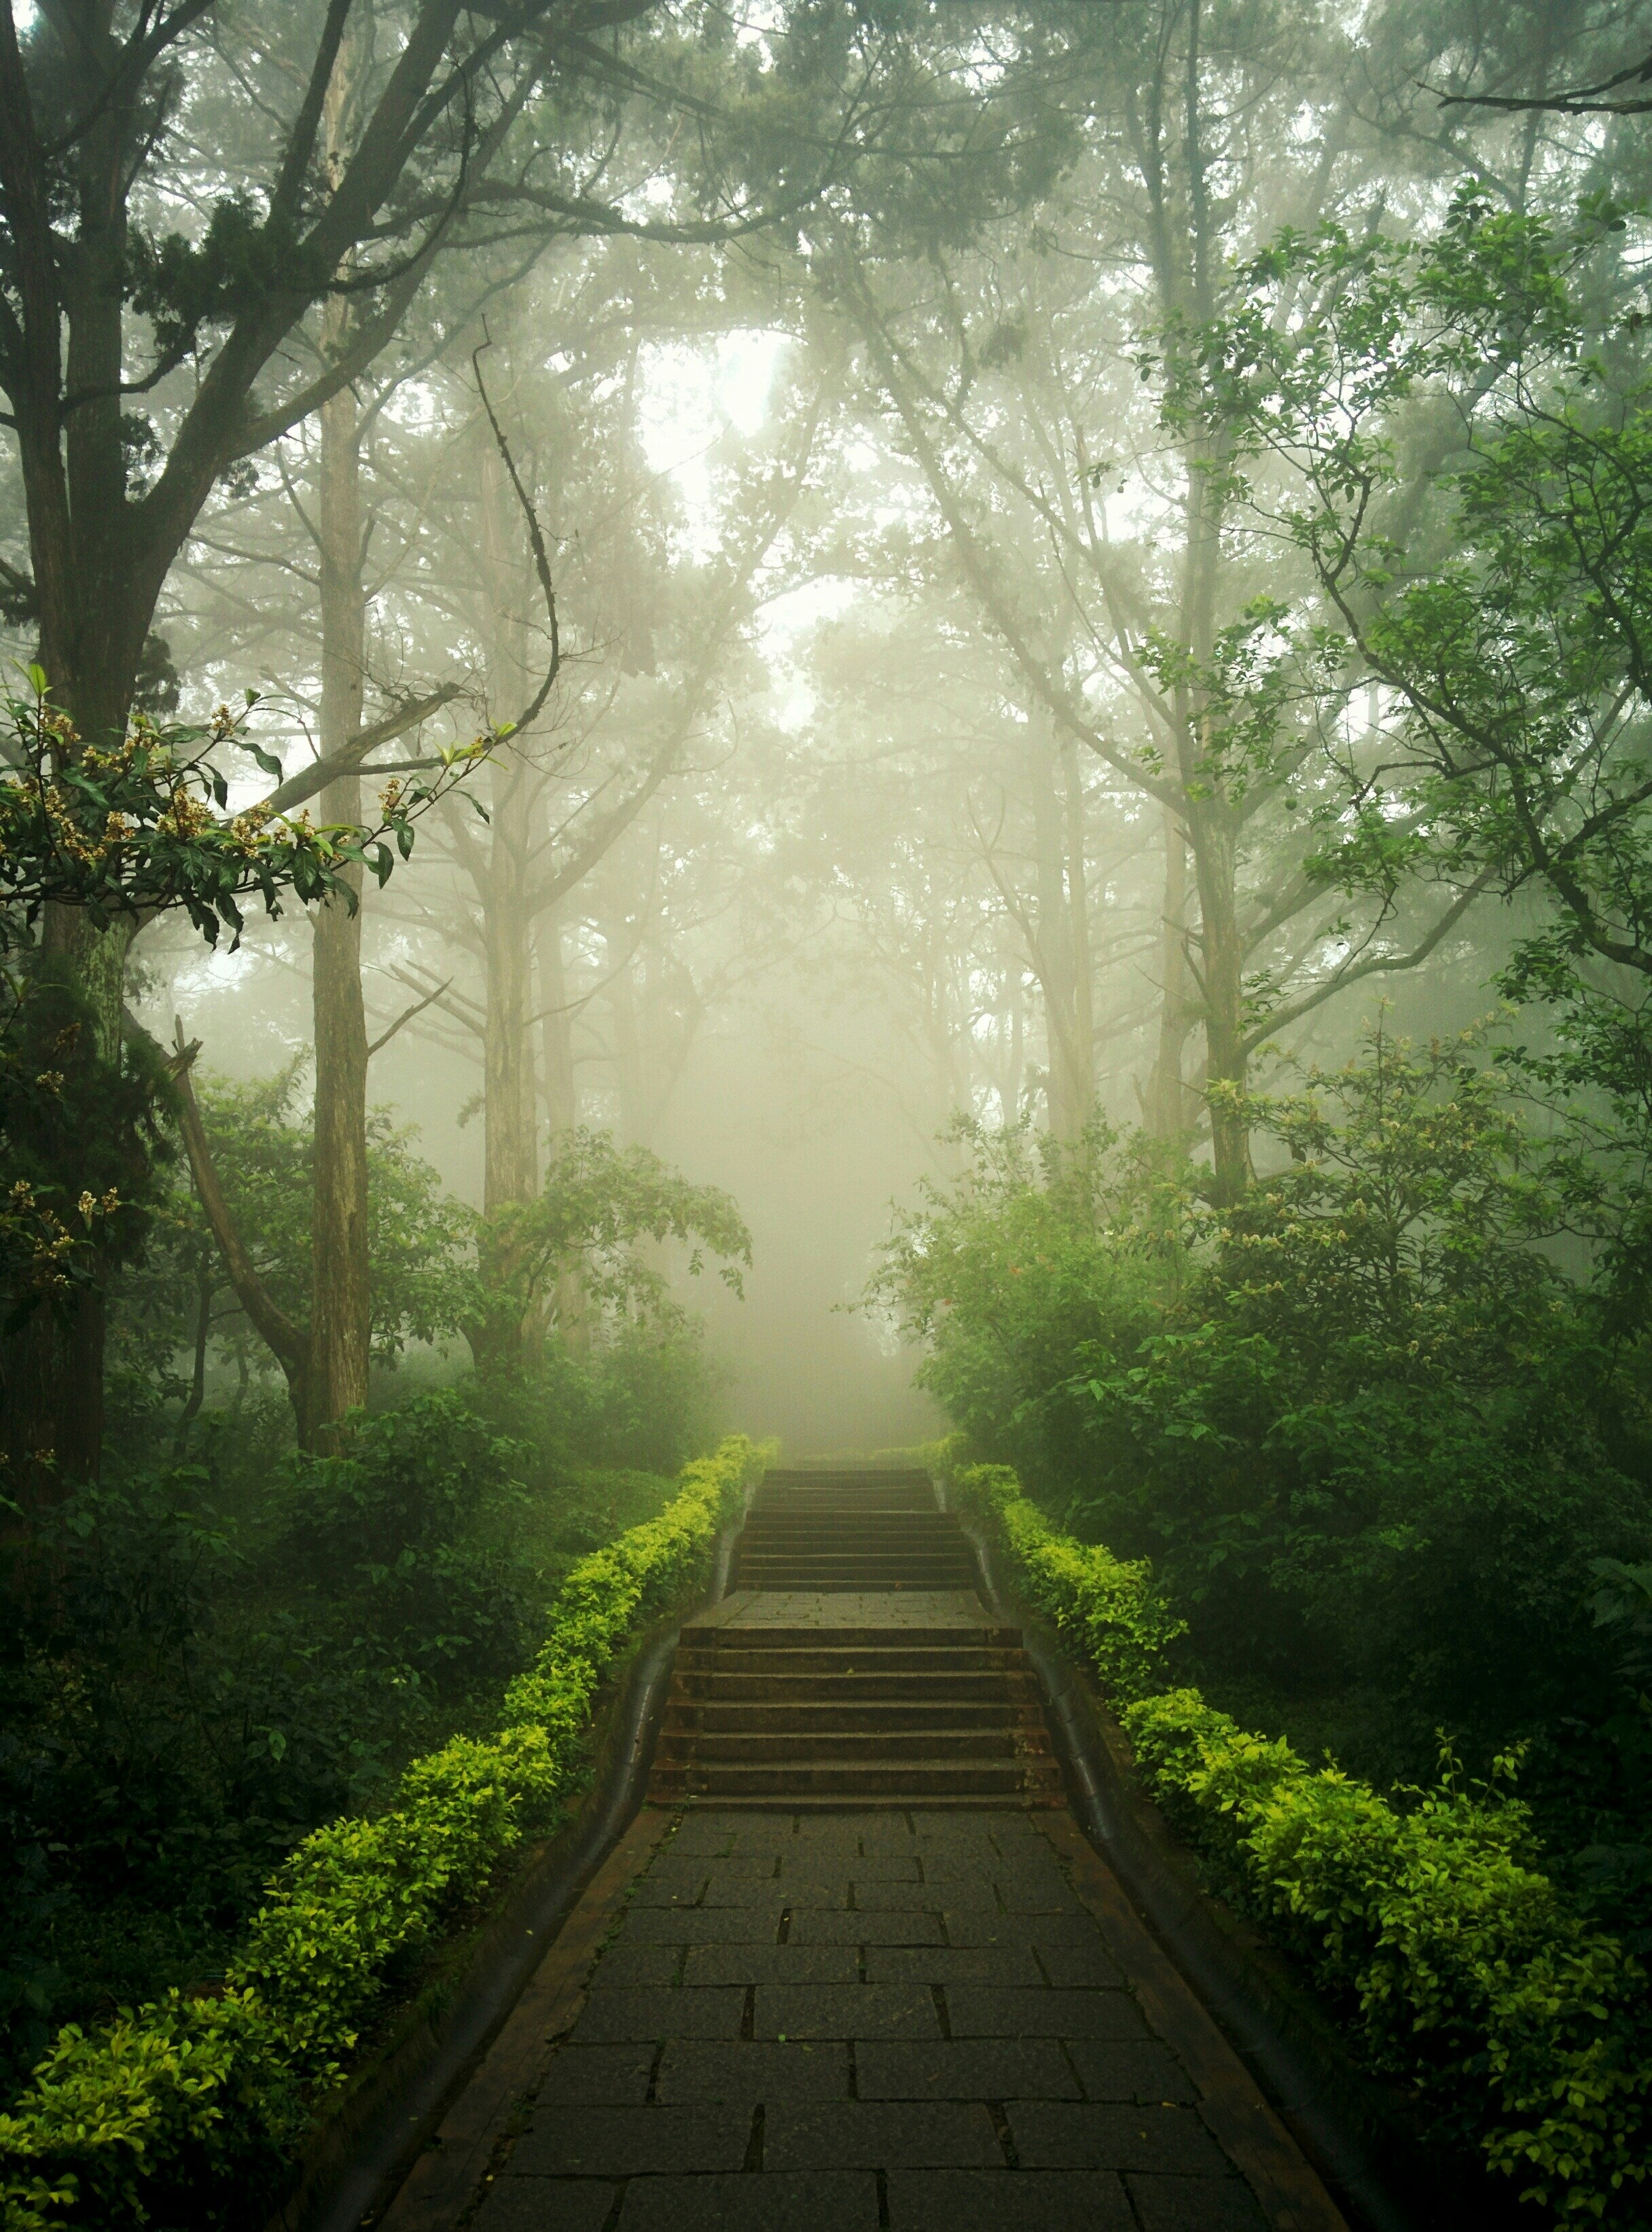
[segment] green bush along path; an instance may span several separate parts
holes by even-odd
[[[528,1834],[554,1826],[583,1783],[593,1702],[606,1671],[650,1621],[703,1588],[716,1535],[740,1510],[767,1453],[738,1436],[683,1470],[677,1496],[657,1515],[573,1565],[552,1607],[541,1650],[505,1692],[492,1736],[461,1736],[409,1764],[387,1806],[370,1817],[338,1819],[306,1837],[277,1873],[238,1946],[221,1993],[203,1997],[174,1991],[95,2028],[65,2025],[10,2112],[0,2115],[0,2224],[5,2232],[79,2232],[79,2228],[259,2222],[262,2197],[279,2190],[285,2164],[452,1916],[473,1900]]]
[[[1528,1810],[1508,1793],[1513,1762],[1502,1761],[1491,1783],[1467,1784],[1450,1762],[1437,1788],[1384,1794],[1330,1762],[1314,1769],[1285,1741],[1252,1734],[1190,1688],[1165,1689],[1163,1657],[1180,1625],[1156,1591],[1147,1560],[1124,1561],[1054,1530],[1007,1466],[962,1466],[950,1478],[950,1495],[994,1531],[1015,1564],[1022,1592],[1096,1667],[1129,1732],[1149,1786],[1176,1823],[1215,1863],[1226,1886],[1311,1967],[1371,2070],[1404,2083],[1441,2137],[1471,2143],[1551,2222],[1643,2224],[1652,2152],[1652,1999],[1643,1963],[1629,1944],[1582,1916],[1533,1859]],[[933,1452],[944,1473],[954,1444]]]
[[[1020,1637],[982,1607],[957,1521],[940,1511],[925,1473],[772,1476],[753,1508],[731,1595],[685,1630],[648,1807],[572,1917],[486,2060],[381,2222],[390,2232],[1337,2232],[1338,2209],[1068,1814]],[[1151,1654],[1151,1622],[1140,1620],[1124,1650]]]

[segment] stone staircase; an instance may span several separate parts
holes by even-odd
[[[648,1794],[651,1803],[776,1807],[1055,1806],[1065,1802],[1037,1684],[1017,1629],[992,1622],[975,1595],[974,1556],[955,1519],[939,1510],[926,1474],[770,1474],[753,1507],[734,1573],[737,1599],[725,1616],[683,1629]]]
[[[974,1557],[956,1519],[940,1510],[927,1474],[908,1471],[836,1473],[793,1471],[768,1473],[753,1503],[741,1539],[730,1583],[731,1589],[829,1591],[916,1589],[974,1592],[977,1578]]]

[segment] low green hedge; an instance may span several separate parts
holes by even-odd
[[[551,1609],[547,1640],[534,1664],[509,1687],[500,1731],[489,1740],[460,1737],[407,1767],[392,1806],[372,1820],[341,1820],[311,1834],[290,1856],[249,1925],[220,1997],[172,1994],[92,2032],[66,2027],[11,2113],[0,2117],[0,2225],[5,2232],[81,2232],[90,2227],[248,2221],[247,2192],[289,2155],[391,1982],[437,1934],[444,1917],[580,1780],[593,1697],[607,1666],[643,1625],[703,1575],[714,1540],[772,1452],[735,1437],[683,1470],[677,1496],[658,1515],[575,1564]]]
[[[1346,2009],[1367,2065],[1413,2087],[1438,2129],[1471,2140],[1558,2222],[1642,2223],[1652,2155],[1652,2001],[1643,1965],[1615,1938],[1588,1925],[1532,1861],[1527,1812],[1507,1791],[1514,1762],[1502,1762],[1492,1786],[1464,1789],[1454,1772],[1435,1789],[1385,1795],[1331,1765],[1314,1769],[1286,1742],[1248,1733],[1189,1688],[1165,1690],[1164,1651],[1180,1626],[1155,1590],[1146,1561],[1126,1564],[1054,1530],[1005,1467],[953,1467],[954,1444],[936,1449],[955,1503],[990,1525],[1017,1567],[1026,1596],[1087,1654],[1118,1708],[1148,1784],[1194,1840],[1212,1850]]]

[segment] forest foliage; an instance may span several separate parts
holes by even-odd
[[[407,1977],[444,1916],[485,1898],[495,1872],[528,1833],[545,1833],[573,1796],[586,1761],[595,1692],[611,1663],[646,1622],[704,1578],[715,1536],[739,1511],[768,1453],[736,1437],[687,1468],[660,1511],[570,1567],[528,1664],[492,1702],[489,1735],[461,1733],[402,1767],[371,1815],[332,1819],[301,1839],[262,1891],[262,1902],[236,1936],[222,1991],[203,1995],[177,1989],[94,2028],[65,2025],[0,2131],[6,2223],[16,2232],[187,2211],[197,2222],[239,2222],[251,2195],[274,2189],[288,2151],[386,1991]],[[497,1486],[502,1450],[458,1405],[437,1397],[360,1431],[372,1455],[321,1459],[324,1517],[310,1547],[344,1556],[385,1547],[370,1524],[373,1504],[402,1488],[421,1444],[437,1451],[437,1495],[484,1500]],[[419,1599],[418,1560],[402,1560],[411,1592],[398,1608],[428,1643],[439,1603]],[[434,1593],[444,1594],[439,1549]]]
[[[756,1224],[792,1237],[746,1345],[810,1324],[810,1357],[770,1356],[768,1394],[837,1434],[846,1405],[821,1365],[892,1186],[910,1192],[872,1291],[982,1470],[967,1476],[1038,1599],[1130,1711],[1139,1758],[1215,1873],[1311,1967],[1370,2060],[1565,2216],[1631,2208],[1652,1908],[1652,316],[1642,3],[1053,0],[1034,8],[790,0],[753,16],[652,0],[296,0],[275,10],[62,0],[0,15],[0,647],[16,661],[0,740],[0,2072],[13,2093],[8,2222],[207,2221],[278,2163],[464,1902],[570,1792],[600,1670],[697,1567],[755,1457],[716,1438],[722,1367],[683,1281],[743,1292]],[[891,1358],[842,1336],[856,1395]]]
[[[1351,2030],[1367,2068],[1415,2092],[1434,2138],[1478,2148],[1490,2166],[1558,2222],[1636,2222],[1652,2166],[1644,2100],[1652,2060],[1644,1939],[1603,1929],[1548,1873],[1530,1808],[1516,1794],[1520,1749],[1498,1755],[1484,1778],[1470,1775],[1448,1741],[1430,1781],[1383,1793],[1331,1759],[1316,1769],[1285,1738],[1253,1733],[1191,1687],[1163,1690],[1168,1657],[1185,1632],[1144,1560],[1127,1562],[1054,1529],[1008,1466],[962,1463],[956,1441],[935,1451],[957,1507],[985,1525],[1010,1555],[1020,1591],[1096,1669],[1107,1699],[1119,1712],[1149,1788],[1210,1863],[1216,1887],[1266,1922],[1303,1963]]]

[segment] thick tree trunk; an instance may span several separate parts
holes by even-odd
[[[1185,1145],[1191,1128],[1189,1089],[1182,1077],[1186,1045],[1195,1022],[1187,958],[1187,909],[1189,886],[1186,837],[1180,819],[1168,808],[1164,811],[1165,871],[1160,941],[1160,980],[1162,996],[1156,1058],[1143,1099],[1143,1114],[1148,1129],[1155,1137],[1176,1146]]]
[[[551,1155],[554,1156],[559,1143],[577,1127],[579,1120],[578,1089],[573,1048],[573,1027],[560,921],[554,916],[540,919],[535,938],[541,1038],[541,1069]],[[589,1350],[589,1326],[582,1283],[576,1269],[564,1268],[558,1275],[552,1300],[557,1334],[567,1346],[580,1354]]]
[[[1071,766],[1066,751],[1054,743],[1041,741],[1033,745],[1032,765],[1037,902],[1036,933],[1031,959],[1043,994],[1048,1044],[1047,1113],[1051,1134],[1067,1143],[1081,1138],[1093,1113],[1095,1051],[1087,887],[1084,860],[1083,803],[1074,751]],[[1065,780],[1058,788],[1058,768]]]
[[[104,1372],[107,1308],[105,1267],[94,1259],[91,1282],[71,1292],[55,1307],[38,1307],[13,1333],[0,1338],[0,1446],[7,1460],[7,1491],[29,1510],[47,1509],[75,1486],[98,1476],[105,1418]],[[124,971],[133,932],[123,923],[100,933],[76,910],[52,908],[45,924],[42,959],[66,979],[84,1005],[96,1061],[117,1071],[123,1061]],[[65,1171],[61,1181],[66,1195],[55,1204],[72,1227],[75,1221],[75,1175]]]
[[[528,764],[518,749],[500,753],[492,762],[488,860],[482,892],[484,951],[483,1091],[484,1117],[483,1210],[489,1217],[534,1197],[538,1191],[537,1107],[532,1041],[534,928],[528,893],[534,786]],[[526,671],[522,604],[526,576],[519,545],[519,522],[500,458],[492,444],[484,451],[481,477],[482,576],[488,604],[489,691],[496,703],[520,703],[524,691]],[[496,1234],[484,1242],[482,1272],[496,1301],[487,1322],[470,1340],[478,1365],[499,1371],[517,1364],[534,1332],[517,1305],[520,1256],[508,1237]]]
[[[70,315],[64,374],[69,390],[90,398],[63,423],[43,395],[18,414],[19,438],[39,613],[38,654],[55,704],[68,715],[81,738],[105,746],[125,734],[153,600],[134,578],[126,542],[126,509],[120,419],[122,308],[120,279],[127,237],[124,204],[103,190],[120,165],[120,120],[106,112],[84,136],[75,155],[80,221],[79,252],[58,273],[62,305]],[[57,1314],[37,1310],[5,1348],[6,1437],[27,1502],[42,1507],[99,1472],[104,1421],[105,1281],[100,1267]],[[126,964],[133,933],[125,924],[100,933],[76,910],[49,909],[42,938],[45,960],[61,970],[86,1006],[100,1059],[118,1068],[121,1063]],[[55,386],[58,350],[49,351]]]
[[[1235,847],[1232,815],[1218,801],[1208,808],[1194,810],[1195,850],[1202,921],[1199,938],[1207,1049],[1206,1091],[1209,1099],[1215,1199],[1223,1205],[1235,1201],[1249,1182],[1248,1127],[1234,1099],[1247,1085],[1247,1061],[1243,1025],[1243,940],[1238,920],[1235,892]]]
[[[341,899],[319,905],[314,918],[313,1006],[315,1064],[310,1353],[300,1438],[308,1448],[324,1444],[327,1429],[366,1401],[372,1344],[366,1128],[367,1032],[360,973],[362,878],[359,868],[348,872],[358,901],[353,912]],[[365,643],[359,438],[355,399],[347,387],[322,406],[319,504],[322,623],[321,742],[325,753],[346,746],[361,727]],[[358,822],[360,812],[361,780],[351,775],[329,785],[321,795],[321,816],[327,822]]]

